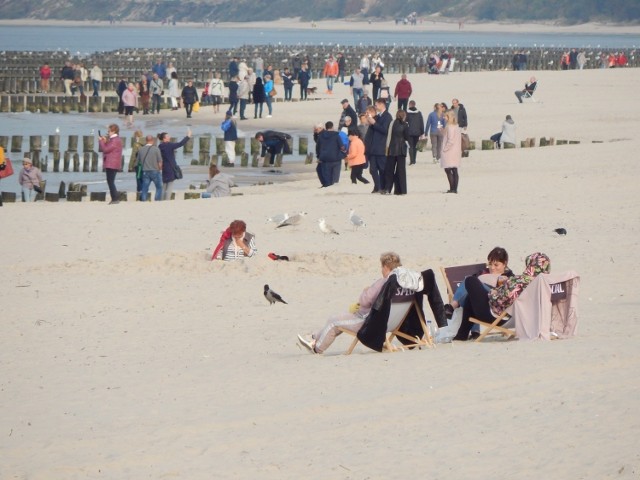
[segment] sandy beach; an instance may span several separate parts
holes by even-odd
[[[434,102],[459,98],[469,112],[469,137],[477,142],[498,131],[506,113],[516,121],[518,139],[547,137],[581,141],[576,145],[496,151],[474,151],[462,162],[458,195],[445,195],[447,177],[426,151],[408,171],[408,196],[371,195],[370,186],[352,185],[344,171],[339,185],[320,190],[312,164],[297,182],[237,188],[239,196],[210,200],[145,203],[64,203],[6,204],[0,210],[0,232],[5,251],[0,260],[4,291],[0,327],[0,479],[289,479],[488,478],[635,479],[640,473],[640,457],[637,449],[640,319],[633,277],[640,268],[640,203],[637,192],[640,115],[635,69],[539,72],[538,103],[518,104],[512,91],[521,88],[532,72],[483,72],[440,76],[410,75],[418,106],[426,117]],[[332,315],[344,311],[379,274],[379,253],[397,250],[405,266],[416,270],[483,261],[496,244],[508,249],[511,269],[520,273],[525,256],[539,250],[549,255],[553,272],[575,270],[581,275],[578,337],[554,342],[489,341],[481,344],[457,342],[419,351],[379,354],[358,346],[352,356],[342,355],[350,340],[341,335],[325,355],[311,355],[297,346],[295,334],[315,331]],[[273,119],[245,121],[247,134],[262,128],[310,131],[312,124],[337,119],[349,88],[338,85],[332,100],[275,105]],[[235,218],[245,219],[259,249],[257,257],[233,263],[208,261],[222,230]],[[299,227],[277,230],[266,218],[284,212],[306,211],[309,215]],[[266,282],[289,303],[269,306],[261,293]],[[355,232],[347,221],[353,207],[368,225]],[[341,234],[325,237],[316,223],[324,216]],[[219,118],[206,111],[195,121],[217,125]],[[290,256],[290,262],[275,262],[266,257],[269,252]],[[444,280],[436,271],[439,288],[445,297]],[[555,235],[556,227],[567,228],[567,236]],[[389,75],[392,88],[400,77]]]

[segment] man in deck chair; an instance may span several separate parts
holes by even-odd
[[[340,334],[342,329],[357,333],[368,316],[373,304],[378,297],[392,271],[401,265],[400,256],[394,252],[385,252],[380,257],[381,269],[382,277],[377,280],[370,286],[364,289],[360,295],[358,302],[350,307],[349,312],[336,315],[330,318],[327,322],[325,326],[316,333],[312,335],[298,335],[298,340],[301,345],[306,348],[312,353],[322,353],[332,344],[336,337]]]
[[[390,277],[372,307],[371,311],[361,327],[357,334],[358,340],[366,346],[381,353],[385,343],[387,327],[392,300],[398,289],[409,284],[407,276],[416,273],[411,271],[397,269],[394,275]],[[432,269],[422,271],[417,279],[411,280],[420,312],[422,311],[423,299],[426,296],[438,327],[447,327],[447,320],[444,313],[444,305]],[[425,334],[423,325],[421,325],[420,314],[415,308],[411,308],[400,328],[400,332],[411,338],[421,339]],[[414,341],[398,336],[398,340],[409,347]]]
[[[523,103],[523,98],[533,98],[533,94],[537,87],[537,81],[535,76],[532,76],[527,84],[525,82],[525,89],[514,91],[515,95],[518,99],[519,103]]]

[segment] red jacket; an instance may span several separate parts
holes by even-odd
[[[339,70],[338,63],[336,62],[327,61],[324,68],[323,73],[326,76],[337,76],[339,72]]]
[[[411,95],[412,91],[412,87],[410,82],[406,79],[401,79],[396,85],[395,89],[394,96],[401,99],[408,99]]]

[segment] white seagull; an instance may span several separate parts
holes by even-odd
[[[277,225],[281,223],[285,220],[289,218],[289,214],[285,212],[285,213],[273,215],[273,216],[268,218],[266,222],[272,222],[276,224]]]
[[[360,216],[356,215],[355,210],[351,209],[350,211],[349,218],[350,222],[354,227],[354,229],[356,229],[362,226],[362,227],[366,226],[366,224],[362,218]]]
[[[320,218],[318,221],[319,227],[323,234],[332,234],[339,235],[339,233],[331,226],[327,224],[324,218]]]
[[[279,228],[287,226],[293,226],[298,225],[307,214],[306,212],[299,212],[299,213],[291,216],[285,219],[279,223],[275,228]]]

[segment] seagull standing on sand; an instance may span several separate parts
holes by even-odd
[[[287,304],[287,302],[283,300],[281,296],[272,290],[270,288],[268,284],[264,284],[264,295],[267,300],[272,305],[277,302],[281,302],[282,303]]]
[[[299,212],[299,213],[291,216],[285,219],[279,223],[275,228],[279,228],[287,226],[293,226],[298,225],[307,214],[306,212]]]
[[[359,216],[355,214],[355,210],[351,209],[350,212],[349,218],[350,222],[354,227],[354,229],[357,229],[362,226],[362,227],[366,226],[366,224],[363,219]]]
[[[276,224],[277,225],[281,223],[285,220],[289,218],[288,212],[287,214],[286,212],[282,214],[277,214],[267,219],[267,222],[272,222]]]
[[[318,221],[320,230],[325,234],[332,234],[339,235],[339,233],[331,226],[327,224],[324,218],[320,218]]]

